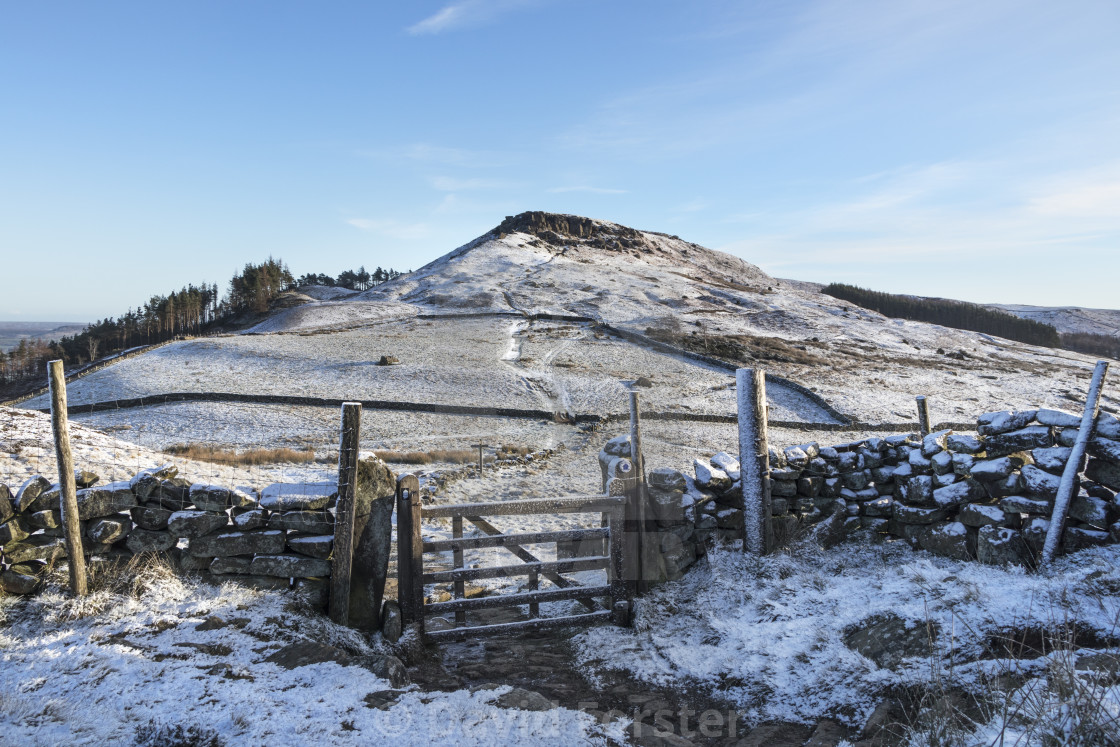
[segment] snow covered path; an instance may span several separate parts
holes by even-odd
[[[197,744],[209,744],[212,736],[225,745],[361,745],[381,742],[403,745],[501,745],[604,744],[620,738],[625,722],[600,727],[591,715],[559,707],[541,712],[506,708],[496,703],[510,688],[425,692],[413,686],[396,687],[382,675],[382,654],[355,631],[342,628],[309,611],[288,592],[260,592],[234,584],[215,585],[149,573],[135,596],[124,590],[98,590],[81,602],[68,599],[56,586],[32,598],[0,597],[0,730],[4,744],[36,745],[137,743],[179,743],[193,735]]]

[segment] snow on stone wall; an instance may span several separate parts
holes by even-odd
[[[108,558],[124,558],[144,553],[162,553],[171,557],[182,571],[206,571],[216,577],[236,577],[241,582],[267,588],[288,588],[292,580],[316,596],[325,598],[334,530],[334,517],[330,510],[338,496],[334,484],[294,485],[274,484],[256,493],[182,480],[172,464],[140,472],[127,481],[99,484],[98,475],[82,470],[76,471],[77,497],[85,553]],[[60,487],[40,475],[28,480],[14,492],[0,483],[0,589],[9,593],[28,593],[36,588],[47,565],[67,554],[60,510]]]
[[[993,564],[1034,565],[1043,546],[1060,479],[1079,431],[1080,417],[1058,410],[986,412],[977,419],[976,436],[941,429],[923,438],[912,432],[823,447],[814,442],[770,450],[771,519],[779,544],[800,532],[811,532],[821,544],[832,545],[849,537],[896,538],[920,549],[950,557]],[[649,493],[662,537],[664,578],[678,578],[712,539],[743,540],[743,501],[738,460],[722,451],[709,459],[696,459],[692,477],[670,469],[654,469],[649,476]],[[1066,552],[1120,541],[1120,420],[1101,412],[1089,448],[1089,458],[1080,472],[1062,539]]]

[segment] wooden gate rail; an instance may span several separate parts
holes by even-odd
[[[499,502],[451,504],[423,507],[421,512],[422,518],[444,518],[481,516],[608,512],[622,504],[619,497],[600,494],[576,495],[559,498],[529,499]]]
[[[580,541],[598,538],[608,538],[609,530],[605,528],[568,530],[536,533],[504,534],[490,536],[422,542],[424,552],[439,552],[457,549],[479,549],[504,546],[561,541]],[[469,521],[473,517],[467,517]]]
[[[495,566],[475,568],[467,568],[459,567],[451,570],[423,573],[421,579],[424,584],[437,583],[529,575],[534,571],[538,573],[549,571],[561,573],[603,569],[608,568],[611,560],[610,556],[595,556],[579,559],[528,563],[505,566]]]
[[[418,623],[422,633],[436,640],[576,625],[613,619],[616,623],[626,624],[632,595],[623,564],[623,544],[625,513],[630,496],[594,494],[500,502],[470,503],[421,507],[416,477],[407,474],[398,481],[398,570],[401,611],[406,623]],[[596,528],[505,534],[487,522],[482,516],[551,514],[602,513],[607,526]],[[550,561],[542,561],[524,549],[523,545],[607,539],[609,552],[605,555]],[[519,577],[529,576],[528,592],[464,599],[466,580]],[[533,619],[508,623],[466,626],[466,611],[522,606],[526,604]],[[522,564],[471,568],[465,567],[464,550],[504,547],[521,560]],[[422,541],[419,525],[424,518],[452,518],[453,539]],[[591,612],[547,618],[538,618],[540,603],[576,599]],[[606,568],[608,584],[595,586],[578,586],[559,574]],[[452,551],[455,567],[449,570],[424,572],[423,554]],[[424,604],[424,585],[451,582],[455,598],[449,601]],[[425,615],[454,612],[457,627],[447,630],[424,632]],[[486,536],[463,538],[463,518],[478,527]],[[537,587],[542,575],[558,588],[539,591]],[[605,610],[593,600],[609,596],[611,605]]]
[[[448,612],[507,607],[516,605],[576,599],[583,595],[606,596],[610,595],[610,585],[605,586],[581,587],[530,592],[499,596],[458,599],[445,602],[433,603],[425,605],[426,610],[433,614]]]
[[[505,535],[498,529],[481,517],[471,516],[466,518],[479,529],[491,537],[504,537],[510,535]],[[504,545],[509,551],[524,562],[532,563],[541,562],[538,558],[518,544]],[[541,574],[557,587],[568,588],[574,586],[572,582],[555,572],[546,572]],[[596,602],[594,598],[584,596],[577,599],[581,605],[590,611],[598,611],[604,608]],[[536,614],[540,609],[534,604],[531,608],[531,613]]]

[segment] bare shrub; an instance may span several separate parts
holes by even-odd
[[[137,729],[136,740],[137,747],[224,747],[224,743],[216,731],[197,725],[184,726],[180,724],[171,725],[163,724],[153,720]]]
[[[460,464],[477,462],[478,450],[466,449],[438,449],[440,450],[421,451],[376,450],[375,454],[381,459],[386,462],[409,464],[427,464],[438,462]]]
[[[935,747],[982,744],[1015,744],[1080,746],[1120,744],[1120,719],[1116,706],[1118,684],[1114,672],[1078,671],[1078,661],[1085,639],[1085,628],[1068,619],[1050,622],[1045,630],[1034,628],[1022,631],[1006,631],[988,639],[988,649],[1000,664],[995,671],[981,675],[981,694],[970,694],[953,673],[954,652],[950,650],[947,668],[937,653],[931,654],[929,683],[915,690],[906,744]],[[1031,675],[1030,662],[1045,659],[1044,668]],[[1101,640],[1112,639],[1116,624],[1113,630]]]
[[[264,448],[251,449],[239,452],[201,444],[175,444],[165,448],[163,452],[176,456],[180,456],[188,459],[235,466],[248,466],[286,462],[293,463],[305,463],[315,460],[314,449],[298,450],[287,448],[264,449]]]

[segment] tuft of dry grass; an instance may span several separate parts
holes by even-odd
[[[473,449],[439,449],[428,451],[375,450],[375,454],[385,462],[408,464],[429,464],[435,462],[461,464],[477,462],[478,452]],[[487,461],[492,461],[492,458],[487,458]]]
[[[257,448],[238,452],[201,444],[175,444],[164,449],[165,453],[193,460],[236,466],[248,466],[286,462],[295,463],[312,462],[315,458],[314,449],[299,450],[288,448],[277,448],[273,449]]]

